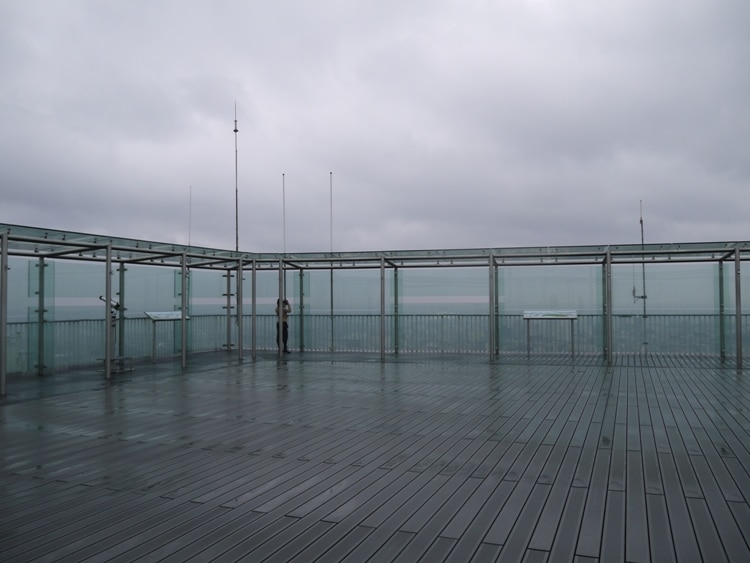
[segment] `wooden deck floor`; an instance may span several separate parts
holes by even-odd
[[[585,562],[750,561],[750,374],[692,358],[621,358],[609,369],[598,361],[491,361],[481,357],[380,359],[371,357],[304,354],[280,364],[271,357],[238,363],[220,355],[193,361],[185,374],[169,365],[140,366],[133,372],[116,375],[109,385],[92,372],[8,381],[8,396],[0,401],[0,560],[5,561],[388,561],[472,561]]]

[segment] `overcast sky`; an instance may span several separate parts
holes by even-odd
[[[642,199],[646,242],[750,240],[750,3],[746,0],[229,0],[0,0],[0,222],[231,249],[235,247],[235,102],[238,126],[239,247],[246,251],[279,252],[329,251],[333,184],[333,251],[640,243],[639,203]]]

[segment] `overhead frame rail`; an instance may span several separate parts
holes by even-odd
[[[731,261],[734,266],[737,366],[742,367],[741,290],[741,263],[750,259],[750,242],[676,243],[665,244],[463,249],[298,253],[252,253],[114,237],[6,224],[0,224],[1,247],[0,272],[0,392],[4,395],[7,367],[7,327],[8,257],[101,262],[110,268],[115,265],[140,264],[180,269],[183,280],[183,309],[187,308],[185,279],[191,269],[218,270],[237,277],[237,299],[242,299],[242,272],[252,271],[252,319],[254,329],[256,311],[255,274],[259,271],[280,269],[282,276],[288,270],[307,271],[328,270],[380,269],[382,280],[386,271],[413,268],[489,267],[490,322],[489,331],[490,355],[497,354],[496,314],[497,268],[529,266],[576,265],[602,265],[604,278],[605,356],[612,362],[611,321],[611,268],[620,264],[715,263],[721,265]],[[242,357],[242,326],[238,316],[238,354]],[[183,366],[186,362],[185,328],[183,325]],[[107,297],[111,297],[111,282],[106,281]],[[253,329],[252,348],[255,356],[255,333]],[[238,315],[242,314],[241,304],[235,309]],[[381,340],[386,332],[381,324]],[[111,352],[107,349],[104,356],[109,359]],[[384,355],[384,342],[380,349]]]

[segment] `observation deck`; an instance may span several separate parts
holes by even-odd
[[[11,561],[496,561],[749,561],[750,555],[750,386],[742,361],[750,333],[750,314],[742,307],[743,269],[750,257],[749,242],[337,253],[255,254],[0,224],[0,559]],[[289,324],[291,354],[277,353],[275,302],[282,297],[293,304]],[[526,311],[566,311],[571,321],[523,320]]]
[[[402,355],[381,360],[379,354],[293,353],[280,362],[272,352],[241,362],[226,352],[195,357],[186,371],[177,360],[145,364],[105,380],[99,371],[71,371],[52,377],[14,379],[0,407],[1,488],[0,558],[7,561],[462,561],[750,561],[750,383],[743,372],[712,360],[679,356],[617,356],[612,366],[593,356],[488,359],[477,355]]]

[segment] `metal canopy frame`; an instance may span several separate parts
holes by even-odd
[[[737,252],[741,261],[750,260],[750,241],[738,242],[646,244],[586,246],[560,246],[464,249],[281,253],[252,253],[141,240],[5,224],[0,224],[0,234],[7,234],[7,255],[34,258],[48,258],[102,262],[107,261],[107,248],[111,248],[113,263],[154,265],[181,268],[184,259],[188,268],[220,270],[235,270],[242,264],[242,270],[260,269],[277,269],[280,260],[290,269],[379,269],[383,259],[385,268],[456,267],[486,267],[489,260],[498,266],[548,265],[588,265],[605,264],[609,255],[612,264],[639,264],[711,262],[734,261]]]
[[[326,270],[379,269],[383,272],[388,269],[415,268],[490,267],[490,319],[494,316],[495,269],[501,267],[572,265],[602,265],[604,280],[609,279],[612,267],[619,264],[734,263],[735,269],[735,300],[737,312],[737,363],[742,367],[740,267],[741,262],[750,260],[750,241],[582,246],[556,246],[501,248],[284,253],[253,253],[141,240],[7,224],[0,224],[1,249],[0,266],[6,273],[8,257],[71,260],[106,263],[110,267],[131,264],[162,266],[181,270],[184,279],[190,269],[222,271],[232,274],[247,271],[256,272],[266,270]],[[1,275],[0,283],[0,358],[6,358],[6,323],[7,275]],[[611,327],[610,286],[605,283],[605,331]],[[5,393],[5,360],[0,362],[0,395]],[[496,354],[494,323],[490,320],[490,355]],[[607,358],[611,363],[612,345],[607,338],[606,349]],[[106,370],[109,379],[109,361]],[[242,345],[238,347],[241,358]]]

